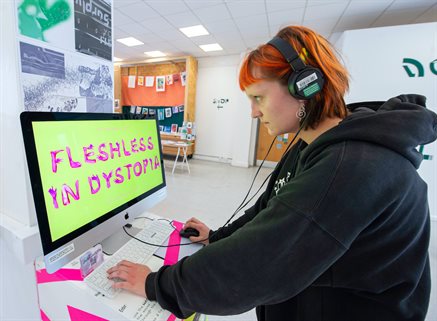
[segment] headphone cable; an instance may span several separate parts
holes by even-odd
[[[203,244],[203,242],[208,240],[212,237],[217,233],[219,229],[223,228],[230,223],[230,222],[242,209],[248,205],[259,192],[276,169],[282,159],[287,153],[291,147],[305,125],[308,117],[305,117],[300,126],[298,130],[289,144],[281,157],[281,159],[270,174],[268,175],[258,189],[247,202],[245,202],[251,191],[253,187],[255,181],[265,161],[268,156],[277,137],[274,138],[263,160],[257,170],[248,191],[240,204],[236,209],[229,219],[219,228],[206,238],[201,240],[187,243],[172,244],[168,245],[163,245],[153,244],[142,240],[128,233],[125,226],[123,229],[127,235],[136,240],[145,244],[157,247],[166,248],[178,246],[185,246],[193,244]],[[172,221],[164,219],[163,220],[169,221],[169,223],[175,230],[179,232],[176,227],[173,226]]]

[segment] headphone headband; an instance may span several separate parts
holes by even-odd
[[[298,71],[304,69],[305,65],[295,50],[288,42],[283,39],[279,37],[274,37],[273,39],[268,42],[268,44],[276,48],[293,68],[294,71]]]
[[[288,79],[288,89],[290,94],[297,99],[307,100],[311,98],[322,90],[324,83],[324,77],[320,69],[306,65],[294,48],[289,42],[279,37],[275,37],[267,43],[275,48],[276,48],[290,65],[293,70]]]

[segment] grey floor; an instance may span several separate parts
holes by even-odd
[[[195,217],[201,220],[211,228],[216,229],[225,223],[242,201],[247,192],[258,167],[244,168],[234,167],[228,164],[191,159],[189,162],[191,173],[181,166],[178,166],[173,175],[171,171],[173,165],[171,160],[166,160],[165,164],[168,193],[167,199],[149,211],[163,217],[184,222],[191,217]],[[257,319],[253,310],[237,316],[224,317],[220,316],[209,316],[208,321],[252,321]],[[252,190],[256,191],[272,169],[262,167]]]

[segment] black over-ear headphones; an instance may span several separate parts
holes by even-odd
[[[288,89],[291,95],[297,99],[307,100],[311,98],[316,94],[322,90],[324,83],[324,76],[320,69],[306,65],[299,56],[293,46],[283,39],[279,37],[274,37],[268,44],[276,48],[291,66],[292,68],[292,72],[288,79]]]

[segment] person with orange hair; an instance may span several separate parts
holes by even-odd
[[[189,237],[193,241],[200,241],[208,246],[172,266],[164,266],[154,273],[146,266],[123,261],[108,271],[109,277],[125,279],[115,285],[156,301],[164,308],[183,319],[195,311],[207,314],[224,315],[238,314],[256,307],[258,320],[329,321],[425,320],[430,294],[430,271],[428,253],[430,224],[426,185],[416,171],[423,158],[415,147],[434,141],[437,137],[437,115],[425,108],[425,97],[417,95],[401,95],[384,102],[358,103],[346,106],[344,96],[348,88],[348,74],[325,39],[310,29],[298,25],[281,29],[274,39],[249,53],[243,61],[240,72],[240,86],[250,99],[253,118],[259,119],[272,136],[295,132],[296,143],[285,153],[273,172],[265,191],[253,206],[234,222],[214,231],[195,218],[188,220],[184,226],[198,230],[199,236]]]

